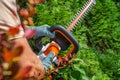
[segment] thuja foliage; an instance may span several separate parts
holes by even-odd
[[[120,79],[118,76],[120,76],[120,72],[119,70],[120,64],[119,66],[120,62],[120,37],[119,39],[120,33],[119,34],[120,28],[120,26],[119,28],[120,24],[120,9],[118,5],[120,4],[120,2],[116,1],[108,0],[100,0],[102,1],[97,1],[97,5],[96,6],[91,12],[88,16],[90,17],[85,18],[85,25],[86,25],[88,30],[86,34],[88,41],[90,47],[94,47],[97,51],[99,53],[101,53],[97,55],[101,70],[106,74],[112,79],[116,79],[114,80]]]
[[[120,72],[120,36],[120,1],[118,0],[96,0],[96,4],[86,16],[77,26],[76,28],[72,33],[78,41],[80,46],[79,52],[77,54],[75,58],[71,60],[72,62],[72,64],[68,65],[66,68],[62,69],[56,74],[53,75],[53,80],[100,80],[119,80]],[[51,26],[55,25],[56,24],[63,25],[61,26],[65,27],[67,23],[71,20],[79,9],[82,8],[82,7],[87,0],[44,0],[44,2],[36,6],[37,14],[33,16],[35,24],[36,25],[40,25],[47,24]],[[65,52],[62,53],[65,54]]]
[[[100,0],[102,1],[97,1],[97,4],[95,8],[94,7],[94,12],[93,9],[89,15],[88,16],[90,17],[85,18],[86,22],[85,23],[87,27],[89,30],[87,36],[91,43],[93,43],[92,47],[93,46],[95,47],[101,52],[106,52],[107,49],[111,49],[118,53],[120,48],[119,41],[120,43],[120,40],[119,35],[120,37],[119,30],[120,30],[119,25],[120,25],[119,22],[120,22],[119,19],[119,15],[120,17],[119,11],[115,4],[112,0]]]

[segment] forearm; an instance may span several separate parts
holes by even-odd
[[[11,40],[16,43],[14,47],[12,48],[14,49],[19,46],[22,46],[23,48],[22,54],[19,59],[18,64],[19,62],[21,69],[20,67],[19,73],[15,76],[19,77],[20,73],[21,75],[23,71],[26,66],[32,66],[32,70],[30,71],[29,76],[33,76],[36,74],[34,73],[39,74],[45,74],[45,70],[44,67],[41,62],[37,57],[35,53],[31,50],[31,48],[28,43],[26,39],[27,38],[18,38],[20,39]]]

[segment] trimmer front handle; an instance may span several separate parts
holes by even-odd
[[[67,55],[72,54],[76,54],[78,52],[79,46],[78,42],[76,40],[70,32],[68,31],[63,27],[59,25],[54,25],[56,26],[52,26],[50,29],[50,31],[55,33],[55,38],[54,38],[50,40],[55,42],[60,46],[61,50],[67,50],[69,46],[70,47],[71,45],[71,49],[68,51]]]
[[[55,65],[59,66],[63,66],[63,63],[67,63],[78,51],[79,49],[79,45],[75,38],[74,38],[72,34],[63,27],[59,25],[56,25],[51,27],[50,26],[49,30],[54,33],[55,33],[55,37],[53,38],[51,38],[51,40],[49,44],[48,46],[47,44],[47,49],[46,47],[44,52],[42,53],[45,53],[41,55],[41,59],[46,56],[51,52],[54,52],[56,57],[56,55],[58,55],[56,59],[54,60],[53,58],[53,63],[55,63]],[[42,50],[43,49],[43,45],[42,44],[41,45],[42,41],[41,39],[44,37],[40,37],[40,38],[36,40],[36,46],[40,49],[38,50]],[[65,56],[62,56],[62,61],[59,61],[59,57],[61,57],[61,55],[59,55],[60,51],[69,51],[65,54],[62,54]],[[67,57],[67,61],[66,59]]]

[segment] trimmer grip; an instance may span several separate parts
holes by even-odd
[[[55,32],[55,38],[51,39],[53,41],[57,43],[61,48],[61,50],[65,50],[68,49],[69,46],[71,46],[71,48],[69,52],[68,53],[68,54],[72,54],[70,53],[74,54],[78,52],[79,46],[78,42],[76,40],[69,31],[68,31],[63,27],[59,25],[54,25],[56,26],[52,26],[50,29],[51,32]]]

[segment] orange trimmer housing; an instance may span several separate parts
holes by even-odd
[[[54,56],[58,55],[58,54],[60,50],[59,46],[55,43],[51,42],[50,44],[44,52],[44,53],[46,56],[51,52],[55,53],[54,54]]]

